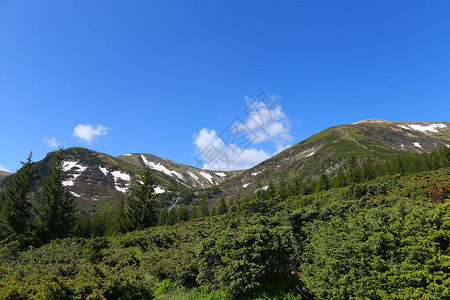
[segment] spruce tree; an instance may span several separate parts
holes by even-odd
[[[276,191],[276,196],[278,201],[283,201],[288,197],[287,194],[288,194],[286,182],[284,178],[281,178],[280,183],[279,181],[278,187]]]
[[[328,177],[325,173],[326,172],[322,171],[320,176],[318,180],[316,182],[316,192],[325,191],[329,189],[330,187],[330,181]]]
[[[205,196],[201,199],[200,204],[200,208],[199,206],[200,212],[202,217],[206,217],[210,215],[209,212],[209,210],[207,206],[207,200]]]
[[[228,209],[225,198],[222,197],[220,200],[219,205],[217,210],[217,214],[219,215],[226,214],[228,211]]]
[[[126,210],[125,203],[123,199],[120,199],[119,203],[116,206],[113,210],[113,211],[109,219],[108,225],[106,230],[106,234],[112,236],[118,233],[125,233],[126,231],[127,224],[126,223],[127,220],[126,215]]]
[[[178,208],[174,207],[169,210],[168,213],[166,221],[166,225],[173,225],[177,223],[177,209]]]
[[[186,206],[180,206],[177,211],[177,222],[181,222],[189,220],[189,211]]]
[[[150,170],[150,168],[146,167],[142,177],[142,182],[137,181],[133,186],[131,195],[127,202],[127,217],[129,225],[129,230],[141,230],[157,224],[156,197],[154,190],[156,182]]]
[[[42,193],[37,211],[38,219],[38,225],[43,243],[53,239],[66,237],[71,233],[76,219],[75,214],[76,210],[74,200],[75,202],[75,197],[62,185],[65,178],[65,174],[63,168],[63,150],[61,149],[56,151],[52,162],[48,177],[43,182]]]
[[[17,235],[26,233],[30,228],[31,220],[31,204],[27,198],[28,195],[31,189],[31,185],[34,175],[31,159],[32,157],[31,151],[26,162],[21,162],[22,166],[14,175],[12,175],[8,186],[4,189],[2,204],[0,212],[0,219],[2,222],[2,226],[6,230],[6,234],[15,234]]]
[[[161,210],[158,217],[158,225],[165,225],[167,221],[168,215],[168,213],[166,209],[165,208]]]
[[[361,173],[359,168],[358,161],[355,155],[353,153],[349,158],[347,162],[348,170],[348,184],[357,183],[360,181]]]

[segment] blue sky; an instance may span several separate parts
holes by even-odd
[[[35,160],[42,159],[55,143],[68,147],[79,146],[114,155],[136,152],[152,153],[178,162],[195,165],[200,145],[215,137],[238,116],[246,123],[250,121],[245,103],[263,91],[275,97],[282,116],[268,124],[283,136],[269,136],[250,146],[235,168],[251,165],[285,147],[298,142],[328,127],[369,118],[381,118],[394,121],[448,121],[450,105],[450,1],[244,1],[83,1],[0,1],[0,167],[15,171],[31,149]]]

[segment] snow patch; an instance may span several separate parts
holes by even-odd
[[[251,184],[249,183],[247,183],[243,185],[243,188],[245,188]]]
[[[80,195],[72,191],[69,192],[74,196],[80,198],[78,197],[82,197]]]
[[[145,165],[146,165],[152,169],[165,173],[165,174],[170,176],[173,177],[174,175],[178,177],[179,179],[184,180],[183,176],[178,172],[177,171],[173,171],[168,169],[164,166],[159,163],[150,162],[146,159],[144,155],[141,155],[141,157]]]
[[[256,176],[261,173],[259,172],[255,172],[250,174],[253,176]]]
[[[122,188],[119,183],[118,180],[128,181],[132,180],[131,179],[130,175],[120,171],[114,171],[110,173],[114,178],[115,185],[115,189],[123,193],[126,193],[130,184],[129,182],[122,185],[124,185]]]
[[[409,130],[411,129],[422,132],[440,132],[436,129],[438,128],[442,128],[441,129],[448,127],[444,124],[441,123],[437,124],[424,125],[416,124],[412,124],[407,126],[405,125],[398,125],[398,127]]]
[[[116,182],[117,179],[121,179],[126,181],[130,181],[131,179],[130,175],[120,171],[114,171],[110,173],[114,176]]]
[[[269,185],[265,186],[259,189],[257,189],[253,192],[255,193],[261,190],[263,191],[267,190],[269,186],[267,186]]]
[[[203,187],[205,186],[199,181],[199,180],[198,176],[193,173],[189,171],[186,172],[198,183]]]
[[[205,178],[212,184],[213,184],[212,175],[208,173],[204,172],[200,172],[201,175]]]
[[[125,154],[122,156],[132,156],[132,154]]]
[[[305,156],[305,158],[308,157],[312,156],[317,152],[315,151]]]
[[[404,144],[400,144],[402,150],[403,148],[404,150]]]
[[[217,174],[215,175],[222,177],[226,177],[227,175],[225,173],[219,172],[214,174]]]
[[[108,172],[107,168],[104,168],[100,166],[99,165],[99,169],[107,178],[109,171]]]
[[[416,147],[423,149],[423,148],[420,144],[419,142],[415,142],[412,144]]]
[[[166,192],[165,189],[161,188],[158,186],[154,188],[154,192],[157,194],[165,193]]]
[[[82,172],[83,172],[88,168],[75,161],[63,161],[63,171],[65,172],[72,171],[73,174],[69,174],[66,179],[62,183],[63,186],[73,186],[76,179],[76,178],[80,176]]]
[[[367,120],[362,120],[354,123],[352,124],[367,123],[379,123],[388,122],[388,121],[381,119],[365,119]]]
[[[181,198],[177,198],[175,202],[168,210],[168,212],[173,208],[175,207],[178,202]]]
[[[197,176],[193,173],[189,171],[187,171],[188,174],[198,182],[199,182],[199,180],[198,176]]]

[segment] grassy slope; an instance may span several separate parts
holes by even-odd
[[[450,143],[450,123],[446,123],[447,128],[436,133],[401,129],[398,125],[410,124],[403,122],[386,122],[382,123],[362,123],[347,125],[338,125],[325,130],[285,150],[271,158],[233,178],[220,186],[224,196],[231,198],[241,198],[252,194],[256,187],[256,180],[261,181],[261,186],[266,186],[270,181],[277,183],[282,177],[289,181],[298,176],[304,179],[318,176],[322,170],[333,175],[341,164],[347,160],[349,156],[353,154],[359,158],[371,158],[375,160],[382,160],[395,157],[405,151],[415,153],[430,152]],[[423,149],[414,146],[413,142],[419,142]],[[242,185],[250,183],[245,189]],[[252,173],[259,173],[254,177]]]
[[[105,296],[114,294],[121,295],[119,290],[127,290],[131,292],[153,291],[157,289],[159,277],[194,283],[198,265],[196,255],[199,244],[208,237],[214,237],[226,228],[245,228],[248,217],[239,217],[239,212],[222,216],[195,220],[173,226],[163,226],[115,237],[107,238],[100,248],[96,250],[84,239],[69,239],[54,242],[37,249],[33,249],[20,253],[17,258],[3,250],[0,272],[0,283],[5,285],[11,290],[26,290],[26,293],[42,288],[42,281],[37,279],[50,275],[56,276],[58,284],[54,284],[85,297],[96,290],[101,290]],[[394,175],[376,179],[362,186],[383,187],[382,192],[370,198],[374,205],[389,206],[402,202],[409,206],[431,205],[427,194],[429,183],[434,182],[442,184],[450,182],[450,170],[443,169],[435,171],[405,176]],[[336,206],[344,208],[343,202],[353,202],[358,201],[349,197],[350,186],[307,196],[293,197],[279,204],[282,215],[288,216],[293,212],[307,209],[310,207],[320,211],[332,211]],[[100,255],[96,262],[88,259],[92,251]]]

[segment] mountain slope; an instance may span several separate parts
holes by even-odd
[[[175,162],[149,154],[127,154],[116,157],[79,147],[64,149],[64,161],[63,165],[66,177],[63,184],[77,199],[78,206],[85,210],[96,211],[107,203],[116,203],[127,195],[133,182],[138,179],[145,166],[150,166],[158,184],[155,190],[163,206],[171,205],[178,199],[178,194],[195,189],[203,189],[219,185],[227,179],[241,173],[239,172],[223,172],[202,170]],[[40,175],[34,186],[34,191],[39,194],[43,179],[47,176],[51,161],[55,152],[50,152],[44,159],[33,164]]]
[[[118,156],[118,158],[132,165],[139,167],[143,167],[147,166],[154,170],[158,171],[170,177],[181,185],[188,188],[201,189],[216,186],[243,172],[241,171],[211,171],[200,169],[190,166],[173,162],[173,161],[150,154],[142,153],[136,153],[132,154],[129,154]]]
[[[444,146],[450,146],[450,123],[446,122],[435,123],[413,122],[393,122],[376,119],[372,119],[351,124],[334,126],[319,133],[287,149],[282,152],[235,177],[220,186],[224,196],[231,198],[243,197],[254,192],[258,181],[263,189],[271,181],[276,183],[282,178],[290,180],[297,176],[305,179],[317,177],[322,171],[330,175],[334,174],[341,165],[353,154],[361,161],[365,158],[370,158],[376,160],[381,160],[394,157],[404,151],[415,153],[430,152]]]
[[[3,177],[4,178],[8,176],[12,174],[11,173],[3,171],[0,171],[0,181]]]

